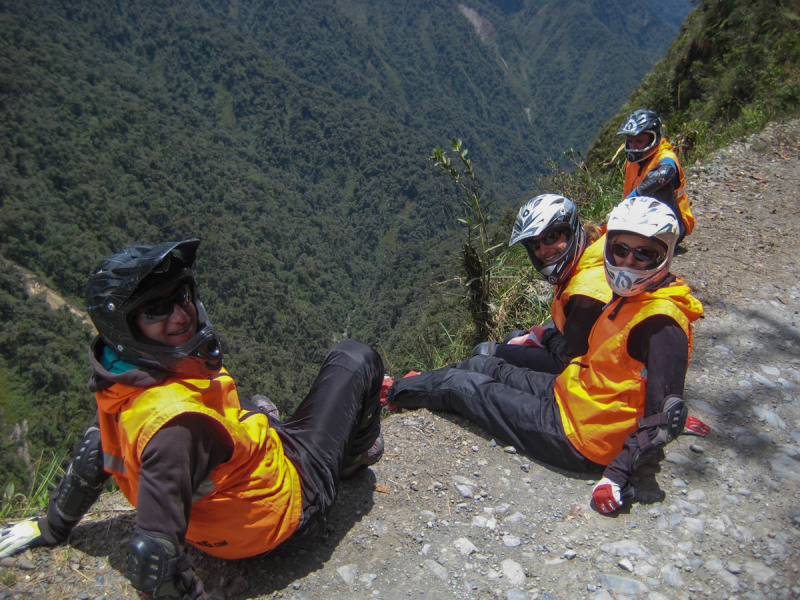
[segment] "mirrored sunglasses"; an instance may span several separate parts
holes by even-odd
[[[649,263],[660,262],[664,254],[656,249],[648,247],[640,247],[632,248],[621,242],[616,242],[611,245],[610,250],[613,255],[622,259],[626,258],[633,251],[634,259],[639,262],[647,262]]]
[[[192,300],[192,294],[190,284],[185,284],[177,289],[169,296],[154,300],[144,307],[140,313],[140,317],[145,324],[152,324],[157,323],[166,319],[172,314],[175,304],[184,310]]]

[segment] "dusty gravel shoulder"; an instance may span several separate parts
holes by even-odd
[[[550,468],[531,460],[456,417],[421,410],[389,416],[383,421],[387,451],[382,462],[345,483],[324,537],[312,544],[293,544],[268,556],[228,563],[191,550],[208,590],[218,599],[283,598],[300,600],[429,598],[537,600],[646,598],[650,600],[708,598],[787,599],[800,597],[800,246],[800,121],[769,125],[763,132],[717,152],[689,170],[688,183],[698,227],[685,242],[673,268],[691,284],[707,310],[695,328],[694,350],[685,392],[693,412],[711,424],[714,431],[705,439],[682,437],[668,447],[665,460],[636,478],[637,499],[614,517],[602,517],[589,507],[591,478]],[[73,533],[70,546],[33,550],[2,562],[0,598],[107,600],[137,598],[122,574],[125,542],[132,532],[133,514],[119,496],[108,495]]]

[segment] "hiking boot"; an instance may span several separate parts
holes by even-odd
[[[267,414],[271,418],[279,422],[281,422],[279,410],[275,404],[267,396],[261,395],[255,395],[251,397],[250,401],[258,410]]]
[[[382,457],[384,450],[384,442],[382,434],[379,434],[370,448],[355,458],[351,464],[342,469],[340,477],[344,479],[351,477],[357,471],[363,467],[370,466],[378,462]]]

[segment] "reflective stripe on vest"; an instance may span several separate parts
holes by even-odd
[[[105,469],[112,472],[121,473],[125,474],[125,468],[124,459],[119,456],[115,456],[103,452],[103,464]]]

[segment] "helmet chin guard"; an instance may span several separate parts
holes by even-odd
[[[675,214],[670,207],[654,198],[648,197],[629,197],[622,201],[609,215],[605,252],[605,265],[606,277],[613,292],[619,296],[633,296],[645,291],[657,288],[669,274],[669,267],[679,236],[679,225]],[[631,233],[656,240],[667,250],[659,263],[646,270],[640,270],[629,267],[617,267],[610,249],[619,233]]]
[[[90,276],[87,291],[87,309],[94,324],[103,340],[129,362],[148,369],[158,369],[196,377],[205,377],[218,371],[222,366],[223,357],[219,341],[199,297],[192,269],[200,240],[189,239],[178,242],[169,242],[152,246],[144,245],[131,246],[105,259]],[[197,315],[197,332],[184,346],[171,346],[143,337],[133,321],[141,308],[170,288],[183,282],[190,285]]]

